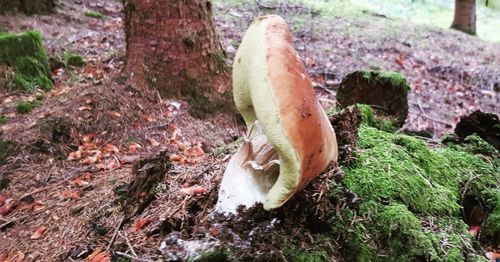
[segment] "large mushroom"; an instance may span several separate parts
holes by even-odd
[[[247,126],[248,131],[243,143],[228,163],[221,184],[216,210],[220,212],[235,213],[238,205],[251,206],[257,202],[262,202],[266,210],[280,207],[295,193],[300,190],[327,167],[331,162],[337,160],[338,152],[335,133],[323,109],[317,100],[310,80],[305,72],[305,68],[298,55],[292,46],[292,38],[285,20],[275,14],[257,18],[248,29],[238,49],[233,67],[233,92],[235,103]]]

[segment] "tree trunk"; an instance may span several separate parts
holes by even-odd
[[[453,22],[451,28],[473,35],[476,35],[476,0],[455,0],[455,13]]]
[[[219,110],[224,110],[232,107],[232,97],[230,91],[230,79],[225,60],[226,56],[215,30],[212,14],[212,1],[200,0],[125,0],[127,50],[126,61],[126,69],[130,76],[129,81],[141,88],[156,88],[163,97],[176,97],[186,100],[191,106],[192,115],[201,116]]]
[[[28,14],[47,14],[53,11],[56,6],[56,0],[0,0],[0,13],[3,13],[13,11],[17,11],[22,12]]]

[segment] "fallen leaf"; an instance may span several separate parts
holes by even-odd
[[[147,122],[151,122],[155,121],[153,117],[149,115],[144,115],[143,117]]]
[[[68,156],[67,160],[76,160],[81,158],[82,154],[82,152],[80,151],[76,151],[74,152],[70,152]]]
[[[93,108],[90,106],[82,106],[77,109],[80,111],[89,111]]]
[[[78,193],[76,191],[72,190],[66,190],[64,191],[63,191],[62,195],[63,199],[78,199],[79,197]]]
[[[137,218],[134,223],[134,227],[135,231],[139,231],[140,230],[151,223],[152,221],[152,219],[148,218]]]
[[[71,185],[79,187],[84,187],[89,185],[90,183],[78,177],[78,178],[75,179],[70,182]]]
[[[0,208],[0,214],[1,216],[5,216],[9,214],[12,210],[12,206],[8,205],[6,205],[1,207]]]
[[[147,140],[150,145],[154,147],[158,146],[161,144],[153,138],[148,138]]]
[[[109,262],[111,261],[111,257],[105,252],[107,251],[101,251],[101,249],[97,249],[84,260],[87,262]]]
[[[117,147],[114,145],[110,144],[106,144],[104,147],[106,151],[113,153],[118,153],[119,151],[118,147]]]
[[[139,149],[143,147],[139,144],[135,142],[131,142],[129,145],[128,151],[129,153],[133,153],[137,152],[138,148]]]
[[[37,212],[35,211],[43,210],[45,207],[42,202],[38,201],[34,201],[33,203],[29,204],[28,208],[29,207],[30,210],[31,208],[31,210]]]
[[[118,112],[114,111],[110,111],[109,114],[114,117],[121,117],[121,114]]]
[[[81,160],[80,161],[79,163],[84,165],[88,165],[96,163],[98,158],[95,156],[91,156],[87,157]]]
[[[396,57],[395,61],[400,67],[404,69],[405,68],[404,63],[404,56],[401,54],[399,54],[397,58]]]
[[[85,142],[91,142],[94,138],[95,134],[91,133],[88,134],[84,136],[83,135],[82,141]]]
[[[187,187],[180,189],[181,192],[185,194],[191,195],[195,195],[204,194],[206,191],[206,189],[200,186],[190,186],[192,187]]]
[[[138,155],[125,155],[127,156],[122,156],[120,159],[121,164],[125,164],[132,163],[138,160],[142,156]]]
[[[183,159],[183,157],[177,154],[173,154],[171,155],[170,155],[169,159],[171,160],[169,161],[174,161],[181,162]]]
[[[3,103],[9,103],[13,101],[13,98],[16,98],[14,96],[10,96],[6,98],[3,100]]]
[[[185,149],[184,152],[187,156],[201,156],[205,155],[205,154],[202,148],[200,143],[196,143],[195,146]]]
[[[39,226],[31,236],[30,239],[38,239],[46,232],[47,228],[46,226],[40,226],[40,228]]]

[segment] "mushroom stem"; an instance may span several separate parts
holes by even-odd
[[[220,188],[218,201],[214,210],[224,213],[236,213],[237,208],[241,205],[249,207],[258,202],[264,202],[267,194],[278,178],[279,170],[279,164],[278,155],[276,151],[269,142],[262,130],[258,121],[255,121],[249,131],[248,141],[244,142],[230,160],[224,173]]]

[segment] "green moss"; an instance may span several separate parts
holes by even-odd
[[[375,81],[379,82],[383,84],[388,83],[388,87],[389,86],[400,88],[403,88],[403,90],[409,91],[410,87],[407,81],[405,76],[402,74],[397,72],[387,71],[362,71],[362,73],[363,77],[369,81]]]
[[[0,64],[6,64],[13,67],[15,72],[14,81],[18,87],[28,91],[31,91],[38,87],[48,91],[53,85],[49,78],[50,70],[48,60],[43,46],[43,42],[41,36],[38,32],[33,32],[29,32],[18,34],[5,33],[0,35]]]
[[[0,114],[0,124],[7,124],[9,120],[8,116],[2,114],[1,116]]]
[[[17,85],[23,89],[28,91],[32,91],[39,87],[45,90],[50,90],[53,86],[52,81],[47,77],[44,66],[41,64],[35,58],[31,57],[24,56],[17,59],[14,65],[15,69],[15,73],[14,80]]]
[[[26,114],[30,112],[36,107],[40,106],[43,103],[39,100],[36,100],[32,102],[28,101],[24,101],[17,104],[16,109],[17,112],[22,114]]]
[[[368,125],[376,128],[382,130],[389,132],[394,132],[398,129],[395,127],[395,123],[393,120],[385,118],[380,116],[376,116],[372,109],[369,105],[359,104],[357,105],[361,113],[362,118],[362,122],[363,122]]]
[[[193,260],[195,262],[221,262],[228,261],[229,251],[225,249],[217,249],[219,250],[214,250],[203,254]]]
[[[101,13],[97,11],[89,10],[84,13],[85,16],[98,19],[104,19],[105,17],[106,16]]]
[[[19,148],[17,143],[12,141],[8,141],[0,140],[0,164],[1,164],[5,163],[6,159],[10,156],[15,154],[18,150],[18,148]]]
[[[230,143],[214,149],[214,155],[216,156],[220,156],[228,154],[235,152],[238,147],[242,144],[243,140],[243,138],[240,138],[235,141]]]
[[[469,191],[479,192],[485,189],[485,185],[497,181],[499,175],[494,173],[495,167],[476,156],[469,153],[448,148],[436,149],[429,149],[423,141],[406,135],[391,134],[362,124],[360,130],[360,145],[364,151],[359,155],[359,161],[351,167],[346,168],[346,177],[345,184],[365,199],[378,202],[383,201],[395,201],[405,204],[414,212],[426,214],[448,214],[457,215],[459,208],[460,186],[474,176],[478,177],[469,184]]]
[[[484,234],[486,238],[494,238],[495,236],[498,238],[500,235],[500,190],[498,189],[495,191],[490,191],[491,196],[490,201],[492,207],[492,211],[491,211],[486,219],[483,224],[482,230],[482,234]],[[497,239],[494,241],[500,241],[500,239]]]
[[[387,206],[376,216],[374,220],[377,226],[380,242],[385,243],[383,251],[387,256],[387,261],[410,261],[417,257],[425,257],[427,258],[436,257],[436,252],[433,247],[432,243],[422,231],[420,222],[414,214],[408,210],[405,205],[393,203]]]
[[[48,61],[43,44],[42,38],[40,33],[33,31],[17,34],[6,33],[0,35],[0,63],[7,64],[12,66],[16,63],[16,59],[23,56],[27,56],[32,57],[38,61],[45,68],[47,75],[50,71]]]
[[[367,119],[363,119],[359,133],[360,137],[358,155],[358,161],[345,169],[345,185],[359,196],[363,202],[359,207],[357,216],[363,219],[356,219],[352,215],[343,215],[344,219],[332,219],[331,224],[333,234],[346,234],[345,254],[349,261],[413,261],[420,259],[431,261],[482,261],[480,250],[474,250],[473,240],[468,233],[467,226],[462,219],[460,203],[466,198],[474,198],[484,208],[491,211],[483,224],[482,234],[489,241],[497,241],[494,237],[500,235],[500,163],[498,159],[475,155],[470,152],[477,152],[463,147],[448,147],[430,148],[424,141],[411,136],[386,132],[368,125]],[[472,138],[473,144],[485,145]],[[358,221],[351,225],[349,221]]]
[[[290,242],[286,242],[282,248],[284,256],[286,257],[288,261],[303,262],[323,262],[330,261],[327,252],[319,248],[311,250],[306,250]]]
[[[450,147],[475,154],[484,154],[492,156],[497,156],[499,155],[499,151],[497,150],[490,144],[477,135],[469,135],[471,136],[467,136],[464,140],[463,143],[456,145],[451,144]]]
[[[69,66],[81,67],[85,65],[86,63],[82,56],[78,55],[80,54],[70,53],[65,53],[63,56],[63,60],[67,68]]]

